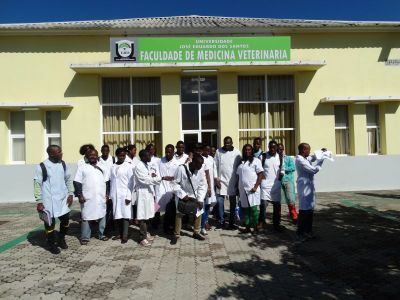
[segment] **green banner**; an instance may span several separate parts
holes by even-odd
[[[191,63],[214,62],[230,63],[231,62],[257,62],[280,61],[290,61],[290,37],[283,37],[178,37],[156,38],[111,38],[111,57],[113,62],[154,63]]]

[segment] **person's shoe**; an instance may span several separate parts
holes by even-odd
[[[140,244],[140,246],[146,247],[151,245],[147,239],[142,240],[139,244]]]
[[[206,229],[201,229],[200,234],[204,236],[207,235],[208,235],[208,232],[207,234]]]
[[[221,230],[224,226],[224,224],[218,223],[217,224],[215,228],[215,230]]]
[[[316,237],[312,232],[310,233],[305,233],[306,238],[310,240],[314,240],[317,239],[317,235]]]
[[[249,227],[244,227],[246,228],[239,228],[239,232],[243,234],[251,233],[251,231]]]
[[[64,250],[68,249],[68,245],[66,243],[65,238],[61,238],[58,242],[58,246],[62,249]]]
[[[87,245],[89,241],[87,240],[81,240],[80,243],[82,245]]]
[[[121,240],[121,244],[123,244],[127,243],[128,239],[127,237],[122,237]]]
[[[120,240],[121,238],[121,236],[119,235],[115,235],[117,236],[112,237],[112,240]]]
[[[109,237],[105,236],[104,236],[99,239],[102,241],[108,241],[109,239]]]
[[[175,236],[175,234],[171,239],[170,244],[172,245],[176,245],[179,238],[179,236]]]
[[[229,225],[225,227],[225,230],[237,230],[238,227],[237,226],[233,224],[229,224]]]
[[[193,233],[192,237],[197,240],[202,241],[206,240],[204,239],[206,238],[201,235],[197,233]]]
[[[60,250],[54,243],[52,244],[50,244],[49,247],[49,251],[53,254],[58,255],[56,254],[60,254],[61,251]]]
[[[296,243],[302,243],[306,241],[307,241],[307,237],[304,235],[297,234],[296,239]]]
[[[206,231],[210,231],[212,228],[212,226],[210,224],[206,223],[205,225],[205,229]]]
[[[153,236],[149,233],[147,233],[146,239],[148,242],[152,242],[155,238],[155,236]]]
[[[281,225],[274,225],[273,227],[274,231],[279,232],[283,232],[285,229],[285,227]]]
[[[259,230],[256,228],[255,227],[253,231],[251,231],[252,236],[253,234],[254,236],[259,234]]]

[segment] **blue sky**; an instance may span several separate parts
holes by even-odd
[[[400,21],[400,0],[273,0],[239,0],[162,0],[132,1],[80,0],[0,0],[0,23],[17,23],[63,21],[111,19],[160,16],[195,15],[230,16],[280,18],[319,19],[353,20]]]

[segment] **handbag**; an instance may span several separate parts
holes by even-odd
[[[187,215],[196,215],[197,211],[197,201],[195,198],[189,197],[189,198],[185,200],[180,198],[178,200],[177,208],[179,213]],[[194,190],[191,179],[190,180],[190,175],[186,166],[184,164],[183,166],[185,169],[188,179],[193,191],[194,195],[196,196],[195,190]]]

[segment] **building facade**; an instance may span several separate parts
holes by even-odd
[[[252,141],[254,137],[262,137],[264,150],[269,140],[274,139],[284,143],[289,154],[295,155],[298,142],[309,142],[313,148],[326,147],[341,159],[351,163],[362,157],[386,162],[391,165],[400,153],[400,83],[400,23],[354,22],[262,19],[188,16],[104,21],[0,25],[0,142],[0,165],[37,164],[46,157],[45,150],[49,144],[62,144],[65,162],[74,163],[80,158],[79,147],[85,143],[92,143],[98,148],[105,142],[113,148],[135,142],[139,149],[150,143],[154,143],[160,156],[164,145],[182,140],[188,143],[206,142],[219,147],[225,136],[232,136],[236,148]]]

